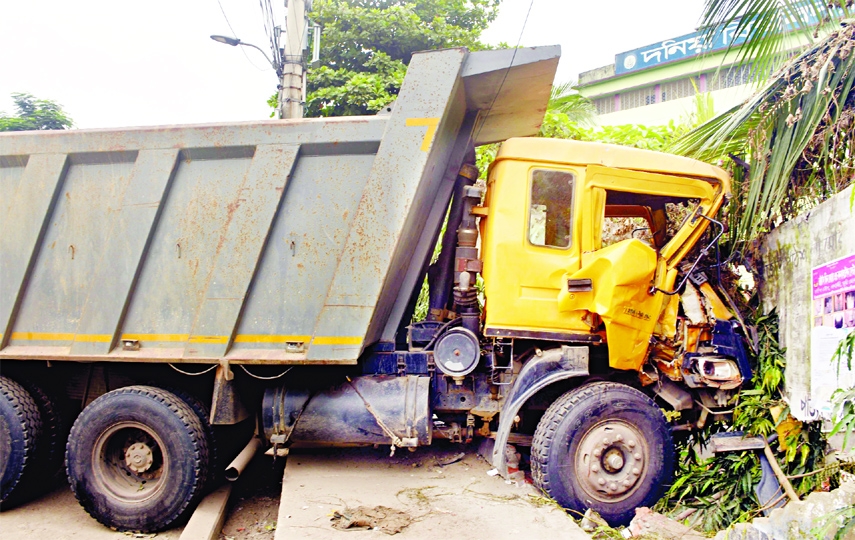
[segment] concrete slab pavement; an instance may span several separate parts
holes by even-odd
[[[388,449],[353,449],[294,451],[287,459],[275,536],[275,540],[312,539],[322,540],[342,538],[342,532],[332,527],[331,520],[336,512],[345,513],[360,506],[372,508],[384,506],[403,512],[413,521],[395,537],[403,539],[445,540],[450,536],[490,540],[537,538],[580,540],[590,539],[566,513],[528,484],[509,484],[499,476],[489,476],[490,465],[477,456],[474,447],[465,447],[465,455],[457,462],[444,464],[459,456],[462,447],[418,449],[414,454],[399,449],[394,458],[388,457]],[[377,537],[377,530],[346,533],[348,540]]]

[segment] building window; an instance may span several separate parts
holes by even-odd
[[[593,102],[598,114],[602,115],[611,113],[615,111],[615,100],[614,96],[607,96],[609,97],[596,98]]]
[[[722,70],[717,75],[715,71],[706,73],[706,91],[709,92],[748,84],[755,80],[757,76],[754,67],[750,64],[740,66],[734,66],[726,70]],[[692,76],[659,84],[660,100],[662,102],[692,97],[700,92],[700,76]],[[620,110],[636,108],[656,104],[656,86],[641,88],[619,93],[620,105]],[[595,98],[594,103],[598,113],[602,115],[615,112],[614,96]]]
[[[638,89],[622,93],[620,95],[621,110],[631,109],[654,104],[656,102],[655,97],[655,86]]]
[[[699,77],[690,77],[673,81],[661,83],[661,101],[669,101],[689,97],[693,97],[696,93],[699,86]]]
[[[754,67],[750,64],[739,66],[735,66],[717,73],[711,71],[707,76],[707,91],[713,91],[748,84],[755,80],[756,74]]]

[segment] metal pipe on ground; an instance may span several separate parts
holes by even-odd
[[[261,439],[254,436],[245,447],[238,455],[227,467],[224,474],[225,478],[232,482],[236,481],[242,472],[252,459],[258,452],[262,445]]]

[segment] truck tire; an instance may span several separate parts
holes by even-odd
[[[20,485],[11,496],[3,500],[5,506],[13,506],[34,498],[52,489],[56,484],[63,461],[66,441],[71,422],[67,410],[63,410],[54,392],[45,390],[43,386],[23,377],[16,382],[32,397],[38,411],[41,424],[36,443],[36,448],[20,479]]]
[[[0,506],[13,498],[21,485],[20,480],[24,473],[31,465],[37,450],[37,441],[41,432],[41,420],[38,408],[33,398],[21,385],[5,376],[0,376]]]
[[[569,391],[556,400],[548,409],[537,426],[531,451],[532,473],[535,484],[564,507],[580,514],[589,508],[595,510],[612,526],[626,525],[633,518],[635,508],[653,505],[661,496],[673,473],[674,450],[670,429],[662,412],[653,401],[641,392],[626,385],[608,382],[595,382]]]
[[[203,401],[198,398],[193,394],[185,390],[168,386],[162,386],[161,388],[173,393],[188,405],[199,419],[205,433],[207,440],[208,453],[209,457],[208,472],[202,490],[205,494],[212,489],[221,481],[225,467],[221,460],[217,438],[214,428],[210,423],[210,411]]]
[[[33,398],[39,411],[42,424],[41,432],[38,443],[38,448],[35,458],[38,463],[39,478],[45,480],[54,475],[62,466],[65,450],[65,444],[71,422],[69,418],[64,414],[54,392],[45,390],[43,386],[28,379],[20,379],[20,383]]]
[[[78,501],[90,515],[103,524],[118,530],[151,532],[164,529],[185,517],[201,495],[207,474],[208,456],[207,438],[200,420],[190,407],[175,394],[151,386],[129,386],[102,395],[85,408],[72,427],[67,446],[66,466],[69,483]]]

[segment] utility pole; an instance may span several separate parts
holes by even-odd
[[[280,118],[290,119],[303,117],[303,106],[305,99],[305,89],[306,85],[304,61],[304,51],[307,47],[307,22],[306,11],[311,9],[311,0],[285,0],[287,11],[282,75],[279,93]]]

